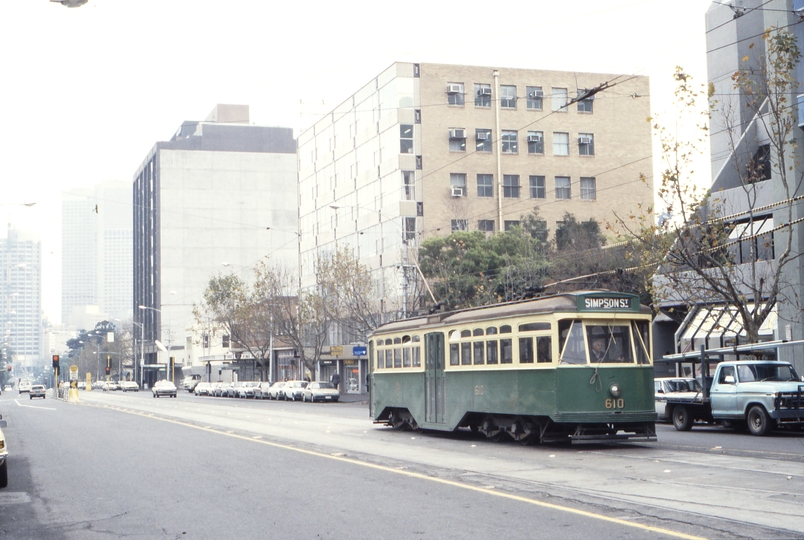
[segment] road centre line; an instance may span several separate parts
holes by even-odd
[[[482,493],[487,495],[504,498],[536,506],[617,524],[619,525],[688,540],[705,540],[705,538],[638,523],[574,508],[536,500],[483,487],[473,486],[450,480],[425,475],[420,473],[373,464],[342,456],[342,454],[334,455],[284,444],[262,440],[216,429],[207,426],[203,427],[177,420],[155,416],[151,414],[105,405],[103,407],[134,415],[145,417],[238,439],[313,456],[396,474],[449,486]],[[93,406],[99,405],[83,404]]]
[[[14,401],[19,407],[30,408],[38,409],[43,410],[50,410],[54,411],[58,409],[55,408],[47,407],[36,406],[32,405],[26,405],[20,404],[18,400],[15,397]]]

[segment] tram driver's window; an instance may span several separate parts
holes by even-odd
[[[532,337],[519,337],[519,364],[534,363],[533,339]]]
[[[584,343],[583,326],[581,321],[563,320],[559,322],[559,333],[561,354],[560,361],[561,364],[587,364],[587,355]]]
[[[547,336],[535,338],[537,339],[537,352],[536,359],[537,363],[548,363],[552,362],[552,358],[551,337]]]

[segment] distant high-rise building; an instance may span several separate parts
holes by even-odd
[[[22,367],[38,365],[42,362],[41,264],[41,243],[37,235],[30,232],[14,229],[9,224],[8,237],[0,240],[0,265],[3,277],[0,287],[3,293],[0,297],[4,300],[1,305],[3,328],[3,346],[7,348],[14,363]]]
[[[100,319],[127,319],[131,317],[132,273],[132,223],[131,190],[128,182],[108,181],[89,188],[71,190],[62,194],[62,322],[75,327],[90,328]]]
[[[184,122],[170,140],[156,143],[135,173],[133,186],[134,230],[134,322],[143,324],[139,334],[145,342],[145,364],[157,364],[155,339],[168,348],[178,367],[188,360],[186,347],[194,323],[192,304],[200,302],[211,277],[223,272],[233,272],[246,281],[250,281],[255,263],[270,255],[271,264],[282,264],[295,269],[298,263],[296,145],[291,128],[250,125],[248,105],[218,105],[204,121]],[[203,347],[206,351],[217,344],[209,343]],[[169,360],[163,355],[158,361],[164,364]],[[158,374],[146,374],[146,382]]]

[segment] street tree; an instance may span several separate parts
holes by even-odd
[[[796,210],[803,180],[800,153],[796,140],[793,100],[799,88],[795,73],[801,54],[792,33],[771,28],[762,37],[765,52],[760,58],[746,57],[742,66],[731,78],[740,105],[733,105],[733,100],[722,101],[711,91],[694,85],[690,77],[678,69],[675,75],[678,85],[676,94],[681,114],[698,115],[701,110],[716,110],[731,138],[729,164],[734,180],[729,195],[697,188],[694,183],[693,161],[706,135],[708,114],[699,118],[701,137],[690,140],[678,140],[656,121],[654,127],[659,136],[666,167],[662,174],[659,195],[670,218],[656,224],[650,215],[618,215],[619,224],[627,230],[630,243],[642,267],[655,267],[655,276],[645,284],[655,298],[688,305],[722,302],[736,310],[749,343],[758,341],[760,327],[776,304],[783,301],[795,306],[799,304],[795,283],[789,276],[800,255],[794,248],[790,227],[796,223]],[[763,190],[773,189],[775,204],[770,208],[759,204]],[[761,226],[772,210],[773,230],[762,230]],[[750,138],[759,151],[747,153],[745,141]],[[732,209],[735,204],[735,197],[742,210],[735,213]],[[701,107],[701,100],[708,100],[711,108]]]

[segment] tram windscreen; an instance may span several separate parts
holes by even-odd
[[[586,330],[590,361],[594,363],[633,363],[634,359],[631,344],[631,338],[630,325],[587,325]]]

